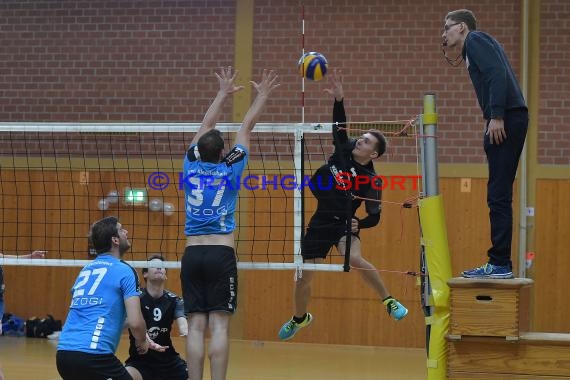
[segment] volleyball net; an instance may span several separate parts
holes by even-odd
[[[149,256],[159,252],[166,258],[166,267],[177,268],[184,250],[186,241],[183,231],[186,217],[183,184],[187,180],[182,173],[183,158],[188,145],[201,124],[134,124],[0,123],[0,237],[0,252],[18,257],[0,259],[0,265],[82,266],[92,258],[87,239],[89,227],[94,221],[110,215],[117,216],[127,230],[132,246],[124,259],[136,267],[144,267]],[[240,269],[293,269],[301,264],[300,243],[306,222],[317,205],[307,185],[312,172],[326,162],[333,149],[330,124],[263,124],[259,123],[252,134],[249,163],[239,182],[240,189],[236,214],[236,250]],[[389,140],[400,138],[408,139],[416,133],[412,121],[354,123],[346,125],[350,136],[358,136],[368,129],[380,129]],[[223,133],[227,148],[232,145],[239,124],[218,124],[217,128]],[[328,263],[316,266],[319,270],[342,270],[342,259],[331,253]],[[34,250],[47,250],[47,259],[31,260],[21,257]]]

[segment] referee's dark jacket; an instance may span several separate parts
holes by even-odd
[[[523,95],[511,66],[500,43],[488,34],[480,31],[471,31],[467,36],[464,43],[462,54],[468,68],[469,74],[485,119],[503,118],[505,111],[517,109],[527,109]]]

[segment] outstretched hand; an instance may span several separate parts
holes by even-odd
[[[31,251],[30,258],[33,259],[41,259],[45,258],[47,251],[41,250],[36,250],[32,252]]]
[[[163,346],[158,344],[152,340],[153,339],[148,338],[149,344],[149,349],[155,351],[160,352],[164,352],[170,347],[168,346]]]
[[[166,346],[162,346],[153,341],[147,334],[145,341],[142,344],[138,345],[135,344],[136,349],[138,354],[142,355],[146,354],[149,350],[153,350],[159,352],[164,352],[170,347]]]
[[[344,97],[344,93],[342,83],[341,70],[335,69],[327,76],[330,87],[324,89],[324,93],[325,92],[334,97],[336,101],[341,101]]]
[[[228,95],[236,92],[244,88],[243,86],[238,86],[233,83],[237,77],[238,71],[236,70],[232,72],[232,66],[225,67],[227,68],[222,67],[219,74],[215,72],[215,74],[219,81],[220,87],[220,91]]]
[[[273,70],[269,70],[263,69],[262,80],[258,83],[251,81],[250,82],[254,88],[255,88],[259,95],[263,96],[267,96],[276,88],[281,84],[276,82],[278,77],[277,73]]]

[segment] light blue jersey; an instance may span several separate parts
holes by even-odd
[[[235,145],[222,162],[216,164],[200,161],[197,145],[191,145],[184,159],[184,183],[186,216],[185,235],[228,234],[236,228],[234,216],[241,176],[247,164],[248,153],[246,148],[241,145]]]
[[[139,297],[137,280],[134,270],[127,264],[109,254],[99,254],[97,258],[83,268],[79,274],[72,289],[72,300],[66,321],[59,339],[58,350],[77,351],[94,354],[112,354],[116,351],[124,325],[126,314],[124,300],[134,296]]]

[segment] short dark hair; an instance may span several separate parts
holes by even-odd
[[[198,149],[200,156],[200,160],[204,162],[218,163],[220,161],[220,157],[221,153],[224,148],[224,142],[220,130],[212,129],[205,133],[199,138],[198,143]]]
[[[89,240],[92,245],[93,249],[99,254],[109,252],[112,248],[112,237],[119,237],[118,228],[118,220],[115,216],[110,216],[102,219],[94,223],[91,227],[89,236]]]
[[[477,23],[476,18],[473,12],[469,10],[465,9],[458,9],[460,10],[451,11],[446,15],[445,20],[451,19],[456,22],[462,22],[466,24],[470,31],[474,31],[477,30]]]
[[[160,254],[155,254],[149,257],[148,257],[147,261],[149,262],[156,259],[163,261],[165,261],[164,257]],[[143,275],[148,272],[148,267],[146,267],[142,269],[142,271]]]
[[[377,154],[378,152],[378,157],[381,157],[385,152],[387,148],[387,142],[385,137],[380,131],[373,129],[372,129],[367,132],[373,135],[378,141],[376,148]]]

